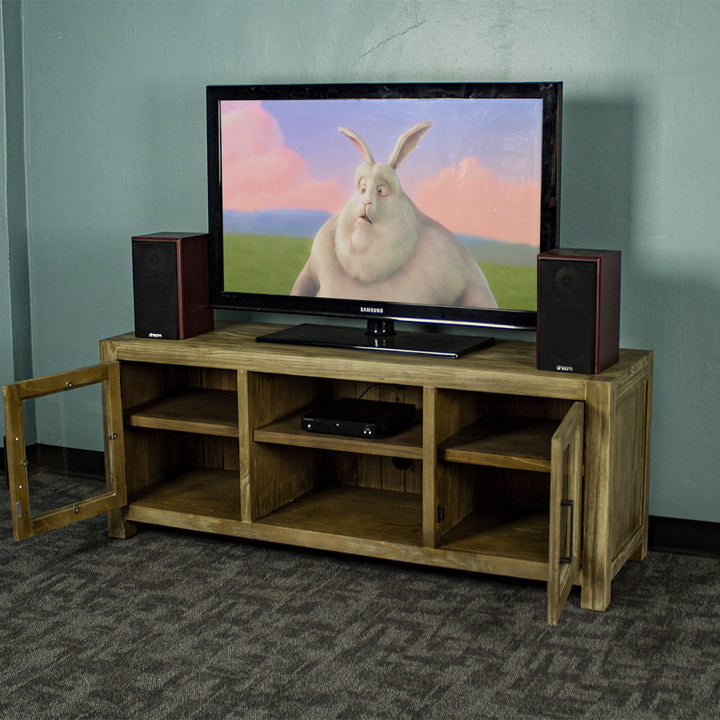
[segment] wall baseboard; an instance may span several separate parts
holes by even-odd
[[[706,556],[720,558],[720,523],[654,516],[649,517],[649,549],[653,551]],[[105,479],[104,452],[83,450],[40,444],[36,444],[28,447],[28,459],[32,467],[40,468],[63,475],[80,475],[96,477],[100,480]],[[4,446],[0,450],[0,472],[7,473]]]
[[[720,523],[653,516],[649,517],[649,549],[653,551],[697,555],[720,558]]]
[[[41,444],[34,444],[27,447],[27,459],[31,468],[41,469],[61,475],[79,475],[95,477],[104,481],[105,475],[104,453],[100,451],[94,451]],[[7,474],[6,456],[4,446],[0,451],[0,470]]]

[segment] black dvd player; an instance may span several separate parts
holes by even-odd
[[[322,433],[367,438],[381,438],[398,433],[413,424],[416,414],[414,405],[407,403],[346,398],[340,398],[315,407],[305,413],[301,420],[301,427],[308,432]]]

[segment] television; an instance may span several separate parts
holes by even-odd
[[[213,308],[303,315],[312,320],[260,337],[259,341],[455,356],[493,343],[492,337],[451,329],[466,326],[491,330],[504,328],[536,330],[538,253],[558,246],[562,88],[561,82],[515,83],[430,83],[207,86],[209,247],[211,302]],[[395,323],[412,323],[407,331]]]

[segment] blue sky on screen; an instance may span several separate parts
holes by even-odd
[[[411,193],[418,178],[436,176],[442,167],[455,166],[465,157],[472,156],[503,180],[516,183],[539,180],[542,113],[542,101],[537,99],[479,99],[475,100],[443,98],[439,100],[410,99],[400,100],[269,101],[262,106],[276,118],[286,145],[303,155],[314,178],[334,177],[345,186],[351,188],[355,170],[362,158],[350,141],[337,130],[338,126],[348,127],[364,138],[377,162],[387,161],[400,135],[418,122],[430,119],[435,123],[401,167],[399,174],[407,192]]]

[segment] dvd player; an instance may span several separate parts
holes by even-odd
[[[415,420],[415,408],[413,404],[405,403],[347,398],[340,398],[315,407],[305,413],[301,419],[301,426],[305,431],[365,438],[380,438],[395,434],[412,425]]]

